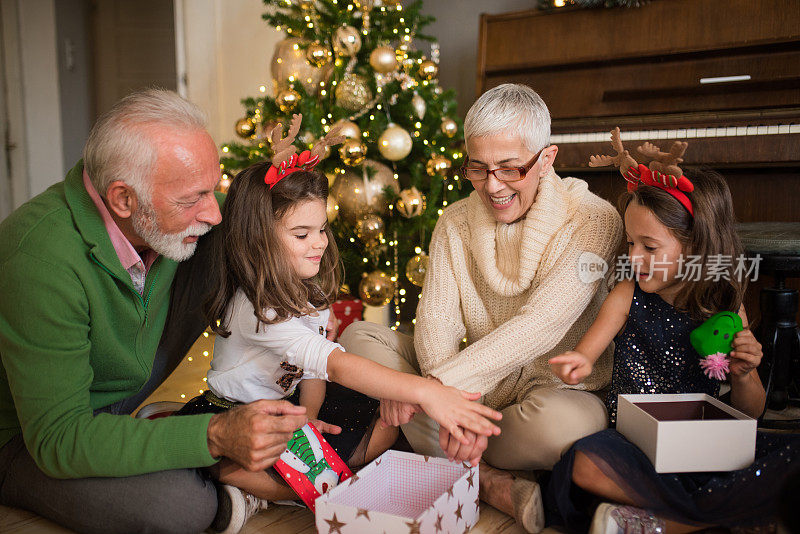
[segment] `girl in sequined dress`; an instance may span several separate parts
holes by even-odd
[[[616,423],[617,394],[705,393],[718,397],[721,383],[704,375],[688,334],[710,316],[724,310],[737,312],[748,325],[742,302],[746,282],[730,267],[724,276],[708,278],[706,270],[693,274],[686,271],[687,257],[700,256],[706,263],[718,254],[735,259],[741,254],[730,193],[725,181],[719,174],[696,174],[692,179],[694,186],[688,209],[665,187],[640,185],[620,198],[634,279],[619,282],[608,296],[596,320],[574,350],[550,359],[552,371],[567,384],[578,384],[591,373],[594,360],[612,341],[616,341],[611,389],[607,401],[611,427]],[[600,504],[591,523],[592,532],[689,532],[713,525],[728,527],[774,527],[775,504],[782,484],[794,461],[800,459],[800,442],[797,435],[758,433],[755,463],[743,470],[721,473],[658,474],[643,452],[612,428],[577,441],[554,468],[547,488],[546,503],[549,522],[578,533],[589,530],[592,507],[599,500],[616,502],[621,505]],[[765,393],[756,370],[762,358],[761,346],[748,328],[736,334],[730,356],[730,405],[755,418],[764,411]]]

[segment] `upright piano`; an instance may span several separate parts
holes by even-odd
[[[640,8],[584,9],[569,7],[481,16],[477,79],[478,93],[505,82],[525,83],[535,89],[548,105],[552,118],[552,142],[560,147],[555,166],[560,174],[586,178],[592,189],[612,201],[625,185],[614,170],[588,168],[589,155],[610,153],[609,132],[615,126],[621,127],[623,143],[633,153],[638,145],[649,140],[666,151],[674,140],[689,141],[684,165],[702,165],[719,171],[727,178],[734,195],[736,212],[741,221],[800,221],[800,0],[653,0]]]

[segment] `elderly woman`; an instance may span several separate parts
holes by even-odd
[[[506,471],[550,469],[575,440],[606,427],[606,410],[597,392],[609,383],[611,364],[609,352],[599,359],[592,375],[580,386],[566,386],[549,370],[548,359],[575,346],[593,321],[607,293],[605,281],[580,276],[580,266],[587,262],[611,261],[621,236],[621,221],[614,207],[590,192],[585,182],[574,178],[560,178],[552,169],[559,148],[550,144],[550,115],[538,93],[524,85],[505,84],[487,91],[473,105],[464,120],[468,161],[463,174],[474,186],[472,195],[446,208],[437,224],[431,240],[429,267],[417,313],[414,339],[371,323],[355,323],[345,331],[341,341],[347,349],[403,371],[417,373],[455,387],[483,394],[483,403],[502,411],[501,434],[487,439],[480,436],[464,446],[419,413],[402,430],[416,452],[459,459],[476,461],[483,455],[480,473],[481,498],[513,516],[529,531],[535,532],[542,528],[540,492],[536,483],[514,477]],[[390,424],[407,423],[416,412],[417,407],[383,401],[381,408],[382,418]]]

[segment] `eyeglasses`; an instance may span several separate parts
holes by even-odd
[[[536,163],[546,147],[543,147],[527,164],[517,167],[501,167],[492,170],[482,167],[474,167],[467,164],[461,168],[461,172],[466,178],[472,182],[480,182],[488,179],[490,173],[498,180],[502,182],[513,182],[522,180]]]

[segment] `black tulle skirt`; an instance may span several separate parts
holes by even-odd
[[[653,465],[644,453],[615,430],[609,429],[578,440],[555,466],[547,484],[545,495],[548,524],[565,527],[569,532],[587,532],[597,499],[572,483],[571,476],[576,451],[582,452],[608,477],[621,487],[637,506],[649,510],[657,516],[690,525],[717,525],[725,527],[751,527],[768,525],[776,522],[779,498],[788,477],[800,469],[800,434],[758,432],[756,443],[756,459],[748,468],[729,472],[661,474],[655,472]]]

